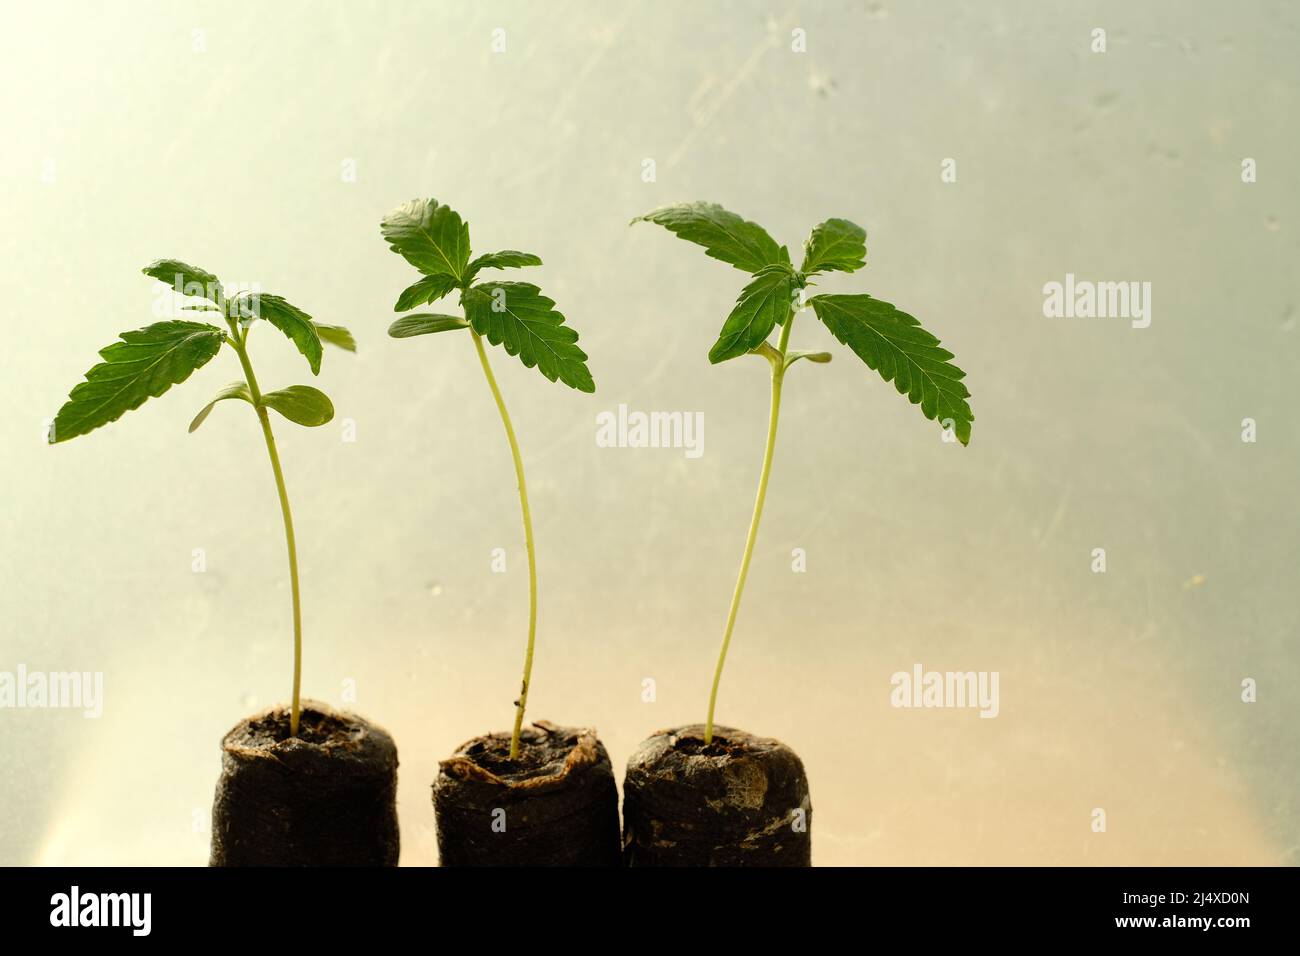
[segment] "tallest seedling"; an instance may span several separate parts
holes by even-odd
[[[789,349],[796,314],[809,305],[829,332],[919,408],[925,417],[939,423],[964,445],[969,443],[972,418],[963,371],[951,364],[952,355],[910,315],[870,295],[818,295],[805,299],[805,291],[817,274],[834,271],[851,273],[866,265],[866,230],[844,219],[830,219],[815,227],[805,242],[803,262],[796,270],[786,247],[780,246],[762,227],[714,204],[698,202],[663,207],[633,221],[656,222],[681,238],[703,246],[708,256],[730,264],[750,275],[708,356],[714,365],[744,355],[762,356],[771,367],[771,400],[766,442],[754,508],[712,683],[704,736],[706,745],[713,741],[716,699],[761,520],[773,460],[784,380],[789,367],[802,358],[819,364],[831,361],[831,354]],[[773,345],[768,338],[779,327],[777,344]]]

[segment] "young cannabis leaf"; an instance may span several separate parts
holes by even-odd
[[[537,583],[533,531],[522,459],[513,426],[482,342],[499,345],[529,368],[536,368],[550,381],[559,381],[582,392],[594,392],[595,386],[586,364],[588,356],[576,345],[579,336],[537,286],[524,282],[476,281],[481,270],[541,266],[537,255],[511,250],[485,254],[472,260],[468,224],[453,210],[433,199],[414,200],[399,206],[383,218],[380,231],[390,247],[424,275],[400,294],[393,311],[405,312],[417,306],[432,303],[458,289],[464,316],[422,312],[405,315],[389,325],[389,336],[397,338],[468,329],[506,433],[518,482],[529,574],[529,624],[520,694],[516,703],[510,750],[511,759],[518,758],[521,732],[531,680],[537,617]]]
[[[831,271],[852,273],[866,264],[866,230],[845,219],[829,219],[815,227],[804,244],[804,258],[799,270],[793,268],[787,249],[777,244],[762,227],[714,204],[698,202],[663,207],[634,220],[658,223],[681,238],[704,246],[706,254],[751,274],[708,357],[715,364],[749,353],[767,358],[771,367],[771,399],[766,444],[754,508],[711,688],[706,725],[706,742],[711,742],[716,699],[757,536],[773,460],[783,382],[787,369],[801,358],[819,364],[831,361],[830,353],[789,349],[789,339],[810,276]],[[964,445],[969,443],[973,415],[968,402],[970,394],[962,382],[965,373],[950,362],[953,356],[911,316],[867,294],[813,296],[806,301],[830,333],[918,407],[926,418],[937,421]],[[781,328],[776,346],[767,340],[778,324]]]
[[[247,352],[248,337],[257,319],[264,319],[283,332],[306,358],[314,375],[319,373],[323,341],[354,352],[357,346],[350,332],[343,327],[317,324],[311,317],[279,296],[245,292],[229,297],[215,275],[176,260],[159,260],[144,268],[143,273],[169,285],[186,298],[185,312],[199,314],[221,313],[227,328],[188,319],[154,323],[142,329],[120,333],[120,340],[99,351],[104,361],[89,369],[83,382],[75,386],[50,427],[49,443],[63,442],[108,424],[183,381],[217,355],[223,343],[233,348],[246,378],[222,389],[196,415],[188,428],[191,433],[201,426],[220,401],[235,399],[251,405],[261,425],[280,501],[287,545],[293,610],[294,660],[290,734],[296,736],[299,728],[302,642],[300,593],[293,521],[283,474],[267,411],[272,409],[294,423],[312,427],[330,422],[335,411],[327,395],[312,386],[298,385],[264,393],[260,389]]]

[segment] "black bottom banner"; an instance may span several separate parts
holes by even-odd
[[[951,939],[979,943],[1127,936],[1174,947],[1205,941],[1228,946],[1262,929],[1272,937],[1290,923],[1297,884],[1294,869],[938,869],[534,870],[392,869],[388,870],[166,869],[4,869],[0,906],[7,941],[78,934],[80,944],[158,940],[186,942],[246,934],[262,943],[283,939],[287,943],[387,940],[394,931],[409,930],[436,944],[435,927],[454,932],[468,920],[504,945],[523,939],[538,906],[549,909],[550,933],[561,915],[635,935],[676,934],[691,925],[693,937],[712,924],[722,940],[782,929],[821,933],[841,929],[863,943],[903,935],[927,943]]]

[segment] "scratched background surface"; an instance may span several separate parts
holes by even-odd
[[[244,714],[288,697],[291,638],[280,516],[257,428],[242,408],[218,408],[202,431],[186,436],[189,417],[238,370],[230,354],[113,426],[55,449],[43,446],[43,424],[116,332],[150,323],[155,291],[139,267],[170,255],[276,293],[358,334],[360,355],[329,352],[319,383],[334,397],[340,420],[320,430],[278,428],[301,540],[308,694],[335,703],[354,680],[358,710],[391,730],[400,746],[403,864],[436,862],[429,788],[438,760],[468,736],[509,726],[527,613],[522,543],[507,447],[467,338],[386,339],[393,299],[414,273],[379,240],[381,214],[412,195],[436,195],[468,217],[476,249],[530,249],[547,261],[531,273],[580,331],[599,390],[585,397],[493,353],[523,444],[536,518],[542,597],[532,715],[598,727],[619,768],[640,738],[663,726],[700,719],[751,505],[766,415],[766,367],[749,359],[711,368],[705,357],[744,277],[659,229],[626,221],[664,202],[710,198],[757,220],[795,250],[816,221],[844,215],[869,229],[869,267],[822,288],[871,292],[914,312],[959,356],[977,415],[971,447],[958,448],[849,353],[791,370],[768,507],[718,709],[721,721],[784,739],[803,755],[811,779],[817,864],[1296,863],[1300,845],[1296,475],[1300,435],[1288,385],[1297,363],[1298,10],[1283,3],[622,3],[61,3],[6,7],[0,41],[5,348],[1,350],[0,669],[103,670],[108,694],[101,720],[53,711],[0,711],[0,863],[204,863],[220,735]],[[1042,287],[1065,276],[1153,282],[1153,324],[1042,318]],[[891,708],[889,675],[913,667],[1000,672],[1001,714]],[[596,448],[595,415],[616,407],[704,412],[706,453]],[[288,342],[268,331],[254,341],[262,382],[281,386],[310,379]],[[835,346],[812,317],[795,326],[797,347]],[[1258,160],[1259,182],[1241,183],[1241,158]],[[508,573],[490,572],[495,547],[508,548]],[[1088,50],[1096,26],[1108,29],[1108,52]],[[1240,702],[1242,679],[1258,681],[1258,703]],[[957,159],[957,183],[939,181],[943,158]],[[1089,570],[1095,547],[1107,548],[1107,574]],[[1240,441],[1244,417],[1258,421],[1258,442]],[[1106,809],[1107,833],[1090,832],[1092,809]],[[806,549],[807,573],[791,572],[792,549]]]

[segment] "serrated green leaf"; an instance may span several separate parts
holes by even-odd
[[[220,390],[212,400],[200,410],[188,427],[188,432],[193,433],[204,423],[217,403],[224,400],[237,399],[245,401],[252,405],[253,399],[248,386],[242,382],[235,382]]]
[[[462,294],[462,304],[473,329],[494,345],[503,345],[508,354],[518,356],[527,368],[536,367],[550,381],[558,380],[580,391],[594,393],[595,386],[586,364],[587,356],[577,345],[578,333],[572,327],[564,325],[564,316],[553,308],[555,303],[532,284],[516,282],[481,283],[468,289]]]
[[[779,263],[790,264],[788,251],[777,243],[763,228],[713,203],[693,202],[662,207],[631,221],[645,221],[660,224],[681,238],[704,246],[707,255],[733,265],[749,273],[756,273],[765,266]]]
[[[915,318],[896,309],[892,304],[862,295],[819,295],[808,300],[819,318],[836,339],[850,347],[861,359],[914,404],[918,404],[926,418],[951,423],[957,438],[964,445],[969,443],[973,414],[967,401],[970,394],[962,382],[965,372],[948,362],[955,356],[940,346],[938,339],[920,326]]]
[[[328,423],[334,417],[334,408],[329,398],[320,390],[308,385],[297,385],[263,394],[261,405],[272,408],[291,421],[309,427],[316,427]]]
[[[153,324],[142,329],[121,333],[120,340],[99,351],[104,362],[91,368],[85,375],[86,380],[75,386],[54,420],[50,432],[50,443],[68,440],[116,420],[151,397],[158,397],[173,385],[182,382],[216,355],[225,337],[223,330],[207,324],[190,321],[167,321]]]
[[[745,286],[724,325],[718,340],[709,352],[709,361],[715,364],[743,355],[762,344],[777,324],[789,312],[794,292],[792,275],[788,269],[762,270]]]
[[[806,274],[815,272],[834,271],[853,272],[865,265],[866,249],[866,233],[863,228],[845,219],[829,219],[815,227],[805,245],[805,257],[800,271]]]
[[[388,329],[389,337],[402,338],[466,328],[470,325],[465,319],[456,316],[428,313],[413,313],[395,320]]]
[[[325,324],[312,321],[318,336],[322,343],[329,344],[346,351],[355,353],[357,349],[356,341],[352,333],[345,327]]]
[[[143,273],[174,288],[179,283],[181,287],[178,291],[185,295],[206,300],[216,305],[224,294],[218,278],[213,274],[175,259],[159,259],[142,268]]]
[[[381,231],[391,248],[426,275],[444,274],[454,277],[459,282],[464,276],[470,253],[470,244],[468,226],[455,211],[433,199],[416,199],[403,204],[387,214],[381,222]]]
[[[457,287],[457,280],[452,276],[444,274],[427,276],[410,286],[401,293],[394,307],[394,311],[402,313],[419,305],[431,303],[445,296]]]
[[[313,374],[319,374],[322,355],[321,339],[311,316],[289,303],[280,296],[255,292],[243,292],[233,301],[241,316],[250,316],[264,319],[283,332],[306,358]]]
[[[542,260],[537,255],[511,250],[505,250],[498,252],[486,254],[478,257],[469,263],[465,276],[465,283],[470,282],[482,268],[497,268],[497,269],[537,266],[542,265]]]

